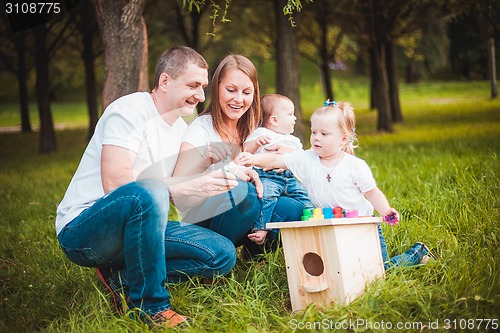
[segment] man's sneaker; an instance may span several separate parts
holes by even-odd
[[[124,285],[122,280],[116,281],[113,278],[113,273],[112,269],[108,268],[97,268],[96,273],[99,279],[109,291],[111,295],[114,305],[115,309],[117,313],[121,314],[125,313],[128,309],[127,301],[129,296],[128,295],[127,287]]]
[[[150,316],[150,326],[154,327],[161,326],[169,328],[177,326],[177,325],[190,322],[190,319],[177,313],[171,309],[166,310]]]
[[[423,253],[419,264],[424,265],[428,263],[428,262],[432,260],[436,260],[437,258],[428,248],[425,244],[421,242],[418,242],[416,243],[421,245],[421,253]]]

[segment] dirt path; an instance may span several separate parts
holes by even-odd
[[[85,128],[86,126],[80,124],[62,123],[58,123],[60,124],[55,124],[55,130],[76,129],[81,128]],[[17,126],[0,127],[0,133],[20,133],[21,131],[21,127],[21,125]],[[35,132],[39,131],[39,127],[37,124],[36,126],[32,126],[32,130]]]

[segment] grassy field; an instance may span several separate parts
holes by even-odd
[[[174,329],[180,332],[240,332],[385,331],[390,332],[447,331],[446,324],[454,331],[491,331],[500,322],[500,235],[499,206],[500,100],[489,100],[487,83],[426,83],[400,87],[405,123],[396,125],[394,134],[379,134],[375,132],[376,113],[367,110],[365,82],[346,81],[336,84],[338,98],[351,100],[356,109],[360,146],[356,153],[372,167],[379,186],[402,215],[402,222],[396,227],[383,226],[390,253],[394,255],[402,252],[416,241],[424,241],[440,259],[425,266],[395,269],[383,279],[371,284],[365,293],[349,305],[332,306],[322,310],[311,307],[299,313],[291,313],[283,256],[281,250],[268,256],[265,264],[239,261],[232,273],[213,286],[202,285],[196,280],[169,286],[175,310],[194,319],[191,327]],[[59,152],[48,155],[36,155],[38,134],[0,133],[0,198],[0,285],[0,332],[139,332],[148,329],[127,318],[114,315],[106,293],[99,283],[93,270],[76,266],[65,259],[57,244],[54,227],[55,210],[78,163],[85,146],[86,129],[66,129],[57,133]],[[68,116],[66,107],[54,106],[55,118],[85,124],[84,105],[74,105],[76,117]],[[303,87],[304,109],[309,115],[318,103],[318,86]],[[5,120],[5,107],[0,107],[0,119]]]

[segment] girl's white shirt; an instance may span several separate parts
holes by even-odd
[[[286,166],[305,187],[311,201],[315,207],[320,207],[324,208],[329,207],[341,207],[347,210],[358,210],[360,216],[371,216],[374,211],[372,204],[365,198],[364,193],[371,190],[376,187],[376,182],[370,169],[364,160],[352,155],[345,153],[341,162],[333,169],[324,167],[321,163],[320,158],[314,150],[310,149],[303,151],[297,151],[292,153],[284,154],[283,158]],[[329,183],[327,180],[327,175],[329,172],[331,179]]]

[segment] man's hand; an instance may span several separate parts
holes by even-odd
[[[185,184],[188,191],[192,191],[192,195],[204,198],[210,197],[230,190],[238,185],[238,183],[234,174],[224,172],[222,169],[220,169],[189,181]]]
[[[229,191],[238,185],[235,175],[224,171],[223,169],[219,169],[204,175],[185,177],[181,177],[167,178],[166,181],[169,187],[170,192],[175,205],[179,210],[184,210],[189,207],[193,207],[201,203],[207,198]]]
[[[238,157],[234,161],[225,167],[226,172],[235,175],[237,178],[247,182],[251,180],[254,184],[259,198],[262,198],[263,194],[263,186],[259,176],[257,172],[250,167],[246,167],[235,162],[239,161]],[[254,155],[244,152],[237,155],[245,154]]]

